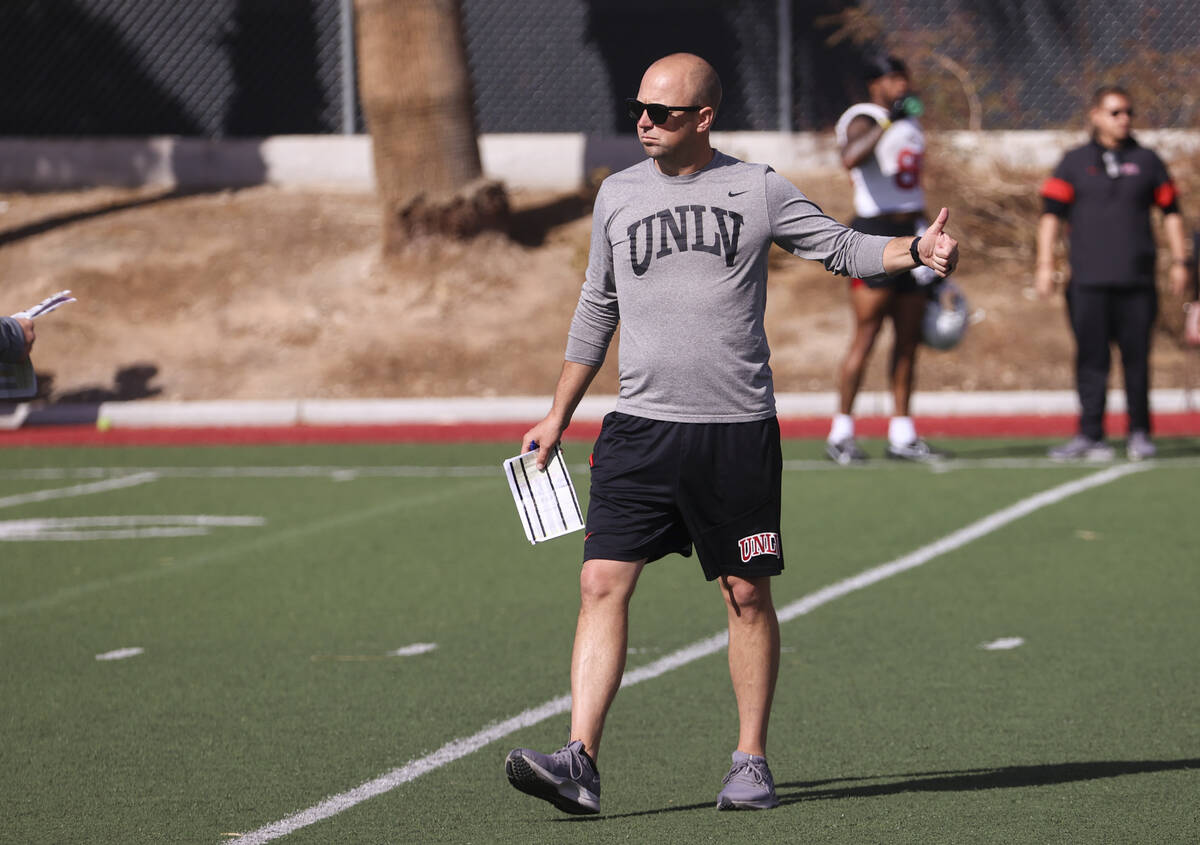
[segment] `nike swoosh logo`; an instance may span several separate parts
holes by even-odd
[[[731,191],[727,192],[729,197],[735,197],[744,194],[748,192],[748,190],[741,191],[736,191],[738,192]]]

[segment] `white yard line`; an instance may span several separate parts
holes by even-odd
[[[156,481],[159,477],[158,473],[151,471],[144,471],[133,474],[123,474],[110,479],[63,488],[57,488],[7,496],[0,499],[0,508],[11,507],[38,502],[113,491]]]
[[[540,704],[504,721],[489,726],[468,737],[452,740],[437,750],[347,791],[330,797],[304,810],[245,834],[232,841],[244,845],[269,842],[344,811],[373,797],[383,794],[523,729],[569,711],[572,697],[568,694]],[[1143,464],[1121,464],[1029,497],[979,520],[909,554],[842,580],[778,609],[780,622],[790,621],[836,599],[916,567],[968,544],[1042,508],[1149,467]],[[645,666],[626,672],[621,683],[622,688],[655,678],[724,649],[727,645],[727,632],[723,631],[685,647]]]
[[[376,466],[320,465],[295,466],[131,467],[52,467],[0,470],[0,480],[66,480],[97,479],[126,480],[148,474],[160,478],[211,479],[215,478],[262,479],[327,478],[334,481],[348,481],[369,478],[474,478],[502,476],[501,460],[497,459],[495,465],[431,466],[409,465]],[[1095,464],[1055,461],[1042,457],[996,457],[992,458],[958,458],[924,465],[931,472],[986,469],[1075,470],[1103,469],[1112,466],[1123,466],[1125,462]],[[795,459],[782,462],[784,471],[825,471],[838,472],[909,471],[915,469],[910,462],[874,460],[860,466],[844,467],[825,459],[810,460]],[[1158,468],[1181,469],[1200,469],[1200,457],[1182,456],[1158,458],[1148,463]],[[588,473],[587,463],[569,463],[571,472]],[[572,456],[580,453],[581,449],[570,449]]]
[[[134,472],[149,472],[161,477],[210,479],[215,478],[249,478],[262,479],[327,478],[338,481],[377,477],[426,478],[469,478],[502,475],[501,460],[497,459],[494,466],[423,466],[417,465],[371,466],[326,465],[288,466],[138,467],[83,467],[73,468],[49,467],[14,470],[0,470],[0,479],[51,480],[94,478],[105,478],[115,473],[125,475]]]

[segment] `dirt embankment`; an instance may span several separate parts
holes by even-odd
[[[105,189],[53,195],[0,194],[0,311],[16,311],[59,289],[71,288],[80,300],[41,321],[34,362],[51,401],[92,401],[117,398],[219,399],[548,395],[558,374],[567,327],[586,265],[590,219],[585,197],[514,191],[518,237],[487,236],[467,243],[428,246],[390,263],[378,258],[379,206],[370,194],[264,188],[183,195]],[[930,205],[951,207],[951,229],[963,242],[959,282],[970,298],[976,322],[958,350],[923,353],[918,372],[920,390],[998,390],[1072,387],[1072,349],[1061,301],[1038,301],[1030,289],[1039,174],[989,172],[970,176],[949,161],[929,173]],[[767,322],[778,391],[830,391],[850,330],[845,281],[773,249]],[[1154,387],[1200,386],[1198,354],[1179,345],[1180,300],[1165,293],[1153,361]],[[850,218],[848,181],[842,173],[806,173],[790,177],[832,216]],[[864,389],[884,389],[888,339],[885,334],[873,359]],[[1196,195],[1196,168],[1187,162],[1171,165],[1187,199]],[[614,351],[593,390],[616,392]]]

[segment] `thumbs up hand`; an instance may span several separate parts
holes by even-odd
[[[948,209],[943,207],[935,221],[927,229],[918,242],[917,251],[922,263],[943,278],[954,272],[958,262],[958,242],[943,230],[949,216]]]

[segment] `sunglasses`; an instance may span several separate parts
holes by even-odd
[[[671,106],[655,103],[643,103],[633,98],[626,98],[625,103],[629,117],[634,120],[639,120],[643,112],[647,114],[652,122],[658,126],[664,123],[669,119],[671,111],[697,112],[704,107],[699,105],[689,106]]]
[[[1117,117],[1123,114],[1126,114],[1132,118],[1134,115],[1134,108],[1126,108],[1124,109],[1111,110],[1109,113],[1112,117]]]

